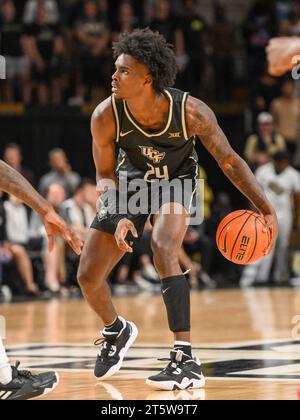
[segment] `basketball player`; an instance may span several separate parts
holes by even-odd
[[[149,187],[159,179],[197,179],[197,165],[193,142],[199,137],[227,176],[264,216],[273,236],[273,247],[278,228],[276,214],[246,163],[232,150],[211,109],[199,100],[171,87],[174,83],[176,75],[175,57],[172,48],[159,33],[146,29],[139,30],[122,35],[120,41],[114,45],[115,71],[112,77],[112,96],[100,103],[94,112],[91,121],[91,128],[93,139],[93,152],[102,204],[92,226],[88,237],[84,245],[78,275],[78,280],[86,299],[104,323],[103,336],[95,367],[95,375],[99,378],[109,377],[120,369],[125,354],[137,335],[137,327],[117,314],[112,302],[110,289],[106,280],[112,269],[126,252],[132,252],[132,243],[141,236],[148,214],[125,214],[118,209],[119,201],[113,203],[115,191],[125,172],[130,180],[139,178],[149,182]],[[159,373],[147,379],[147,383],[155,388],[167,390],[202,387],[205,383],[199,359],[192,357],[190,334],[190,296],[188,283],[179,265],[178,257],[187,228],[188,210],[170,194],[167,201],[162,195],[159,210],[151,214],[151,221],[153,225],[152,244],[155,265],[160,277],[162,294],[167,313],[169,328],[174,334],[175,341],[168,366]],[[118,166],[114,155],[117,145],[119,149]],[[192,192],[188,203],[194,197]],[[178,207],[183,211],[178,215]],[[164,211],[169,206],[170,212]]]
[[[75,233],[67,227],[63,220],[58,216],[50,204],[39,195],[22,175],[21,175],[12,168],[0,160],[0,189],[17,197],[40,214],[43,219],[49,242],[49,250],[52,250],[54,243],[54,239],[56,235],[62,235],[69,244],[78,255],[80,255],[82,243]],[[13,400],[22,400],[37,397],[45,394],[54,389],[58,383],[58,375],[54,372],[50,372],[34,375],[27,371],[18,370],[19,363],[14,367],[10,366],[6,355],[1,336],[0,337],[0,399]]]
[[[299,63],[300,59],[298,59],[293,63],[293,58],[300,55],[300,37],[278,37],[276,38],[272,38],[266,50],[268,62],[269,73],[274,76],[280,76],[287,72],[291,70]]]

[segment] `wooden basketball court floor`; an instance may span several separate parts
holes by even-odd
[[[102,324],[83,300],[54,300],[47,302],[24,303],[0,306],[0,314],[5,316],[7,324],[7,337],[6,344],[11,361],[20,360],[23,367],[39,370],[57,370],[60,375],[60,385],[43,399],[135,400],[258,399],[297,399],[297,391],[300,387],[300,289],[232,289],[198,292],[192,292],[192,338],[194,345],[194,354],[201,358],[207,381],[205,389],[189,391],[157,391],[147,386],[145,380],[147,376],[157,371],[167,363],[156,360],[160,357],[168,357],[172,334],[168,331],[165,310],[160,296],[144,295],[114,298],[114,302],[120,314],[136,323],[139,328],[139,336],[133,347],[128,352],[122,370],[114,376],[102,382],[93,377],[93,368],[97,348],[92,345]]]

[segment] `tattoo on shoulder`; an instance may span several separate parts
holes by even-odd
[[[193,97],[189,111],[191,124],[192,133],[196,135],[201,137],[210,135],[214,132],[217,125],[217,120],[215,115],[213,111],[203,102]]]

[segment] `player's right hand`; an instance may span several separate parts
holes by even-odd
[[[133,251],[132,247],[130,246],[129,245],[125,239],[126,235],[130,231],[135,238],[138,238],[138,235],[134,225],[129,219],[125,218],[119,221],[114,235],[118,246],[122,251],[132,253]]]
[[[270,234],[270,243],[268,248],[266,251],[266,255],[269,255],[272,251],[275,248],[279,230],[278,219],[275,211],[273,209],[270,214],[264,214],[264,218],[266,222],[265,231],[269,230]]]
[[[52,207],[48,211],[43,217],[43,220],[47,234],[48,238],[48,247],[50,252],[53,249],[55,236],[60,235],[65,239],[72,248],[77,255],[81,255],[81,250],[83,243],[75,231],[67,226],[63,219],[58,215]]]

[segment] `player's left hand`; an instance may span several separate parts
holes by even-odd
[[[124,218],[119,221],[114,235],[118,246],[122,251],[128,252],[132,253],[133,251],[132,247],[128,244],[125,238],[128,232],[130,231],[135,238],[139,238],[135,227],[133,223],[129,219],[125,218]]]
[[[267,231],[269,230],[271,238],[269,246],[266,251],[266,255],[270,254],[271,251],[275,248],[276,242],[278,235],[279,228],[277,216],[275,211],[273,210],[272,212],[268,214],[264,214],[264,218],[266,222],[266,226],[265,226],[264,230]]]
[[[77,255],[81,255],[81,250],[83,243],[79,237],[74,230],[68,227],[61,217],[57,214],[53,208],[50,208],[48,212],[44,215],[43,219],[48,238],[48,247],[50,252],[53,249],[55,236],[60,235],[65,239]]]

